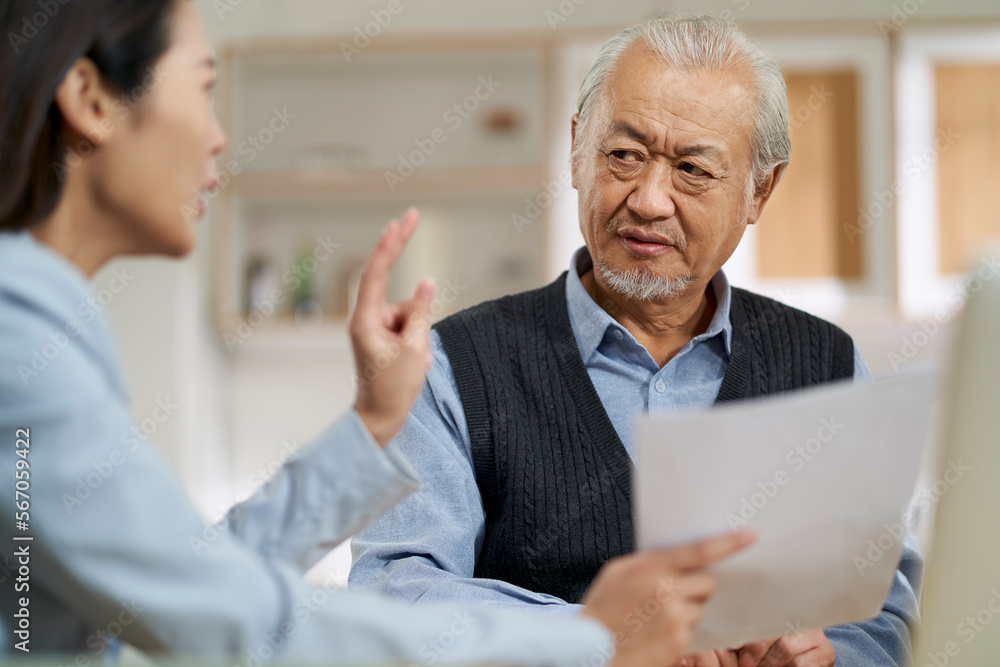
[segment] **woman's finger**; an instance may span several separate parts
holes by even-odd
[[[373,308],[385,303],[390,274],[392,269],[415,230],[419,221],[419,214],[415,208],[411,208],[405,214],[401,223],[393,219],[384,230],[375,248],[369,257],[362,271],[358,297],[358,307],[366,309]]]

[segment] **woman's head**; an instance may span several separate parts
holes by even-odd
[[[108,257],[120,254],[186,254],[194,241],[192,210],[201,207],[201,193],[214,186],[214,159],[226,143],[211,106],[215,69],[211,49],[192,2],[184,0],[70,0],[64,4],[53,2],[47,15],[36,0],[7,0],[0,11],[0,25],[13,53],[0,58],[0,89],[4,100],[0,115],[0,228],[10,230],[37,228],[58,217],[93,218],[84,228],[110,248]]]

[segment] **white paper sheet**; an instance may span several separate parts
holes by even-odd
[[[693,638],[692,651],[739,646],[748,642],[877,616],[888,593],[901,552],[902,516],[915,488],[934,391],[934,373],[924,368],[868,383],[845,382],[697,413],[666,416],[644,416],[637,421],[638,469],[634,486],[637,506],[637,541],[640,548],[671,546],[741,527],[757,532],[758,542],[744,552],[713,567],[719,578],[719,589],[708,605]]]

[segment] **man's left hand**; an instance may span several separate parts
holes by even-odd
[[[807,632],[786,635],[774,640],[748,643],[739,650],[739,667],[833,667],[836,661],[835,649],[821,628]]]

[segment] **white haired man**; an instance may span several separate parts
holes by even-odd
[[[577,115],[572,119],[572,178],[579,195],[579,223],[587,246],[575,254],[569,271],[548,287],[479,305],[438,323],[432,338],[435,362],[423,392],[395,443],[416,466],[428,486],[397,507],[355,540],[351,585],[421,602],[445,600],[560,611],[573,609],[603,561],[633,549],[629,480],[635,452],[629,423],[638,413],[693,409],[848,378],[865,381],[871,375],[848,334],[826,321],[729,285],[721,269],[773,193],[789,155],[787,98],[779,66],[733,25],[709,18],[660,18],[621,31],[603,47],[582,84]],[[828,628],[684,658],[690,665],[901,665],[909,662],[923,562],[909,535],[895,580],[880,616],[865,622]]]

